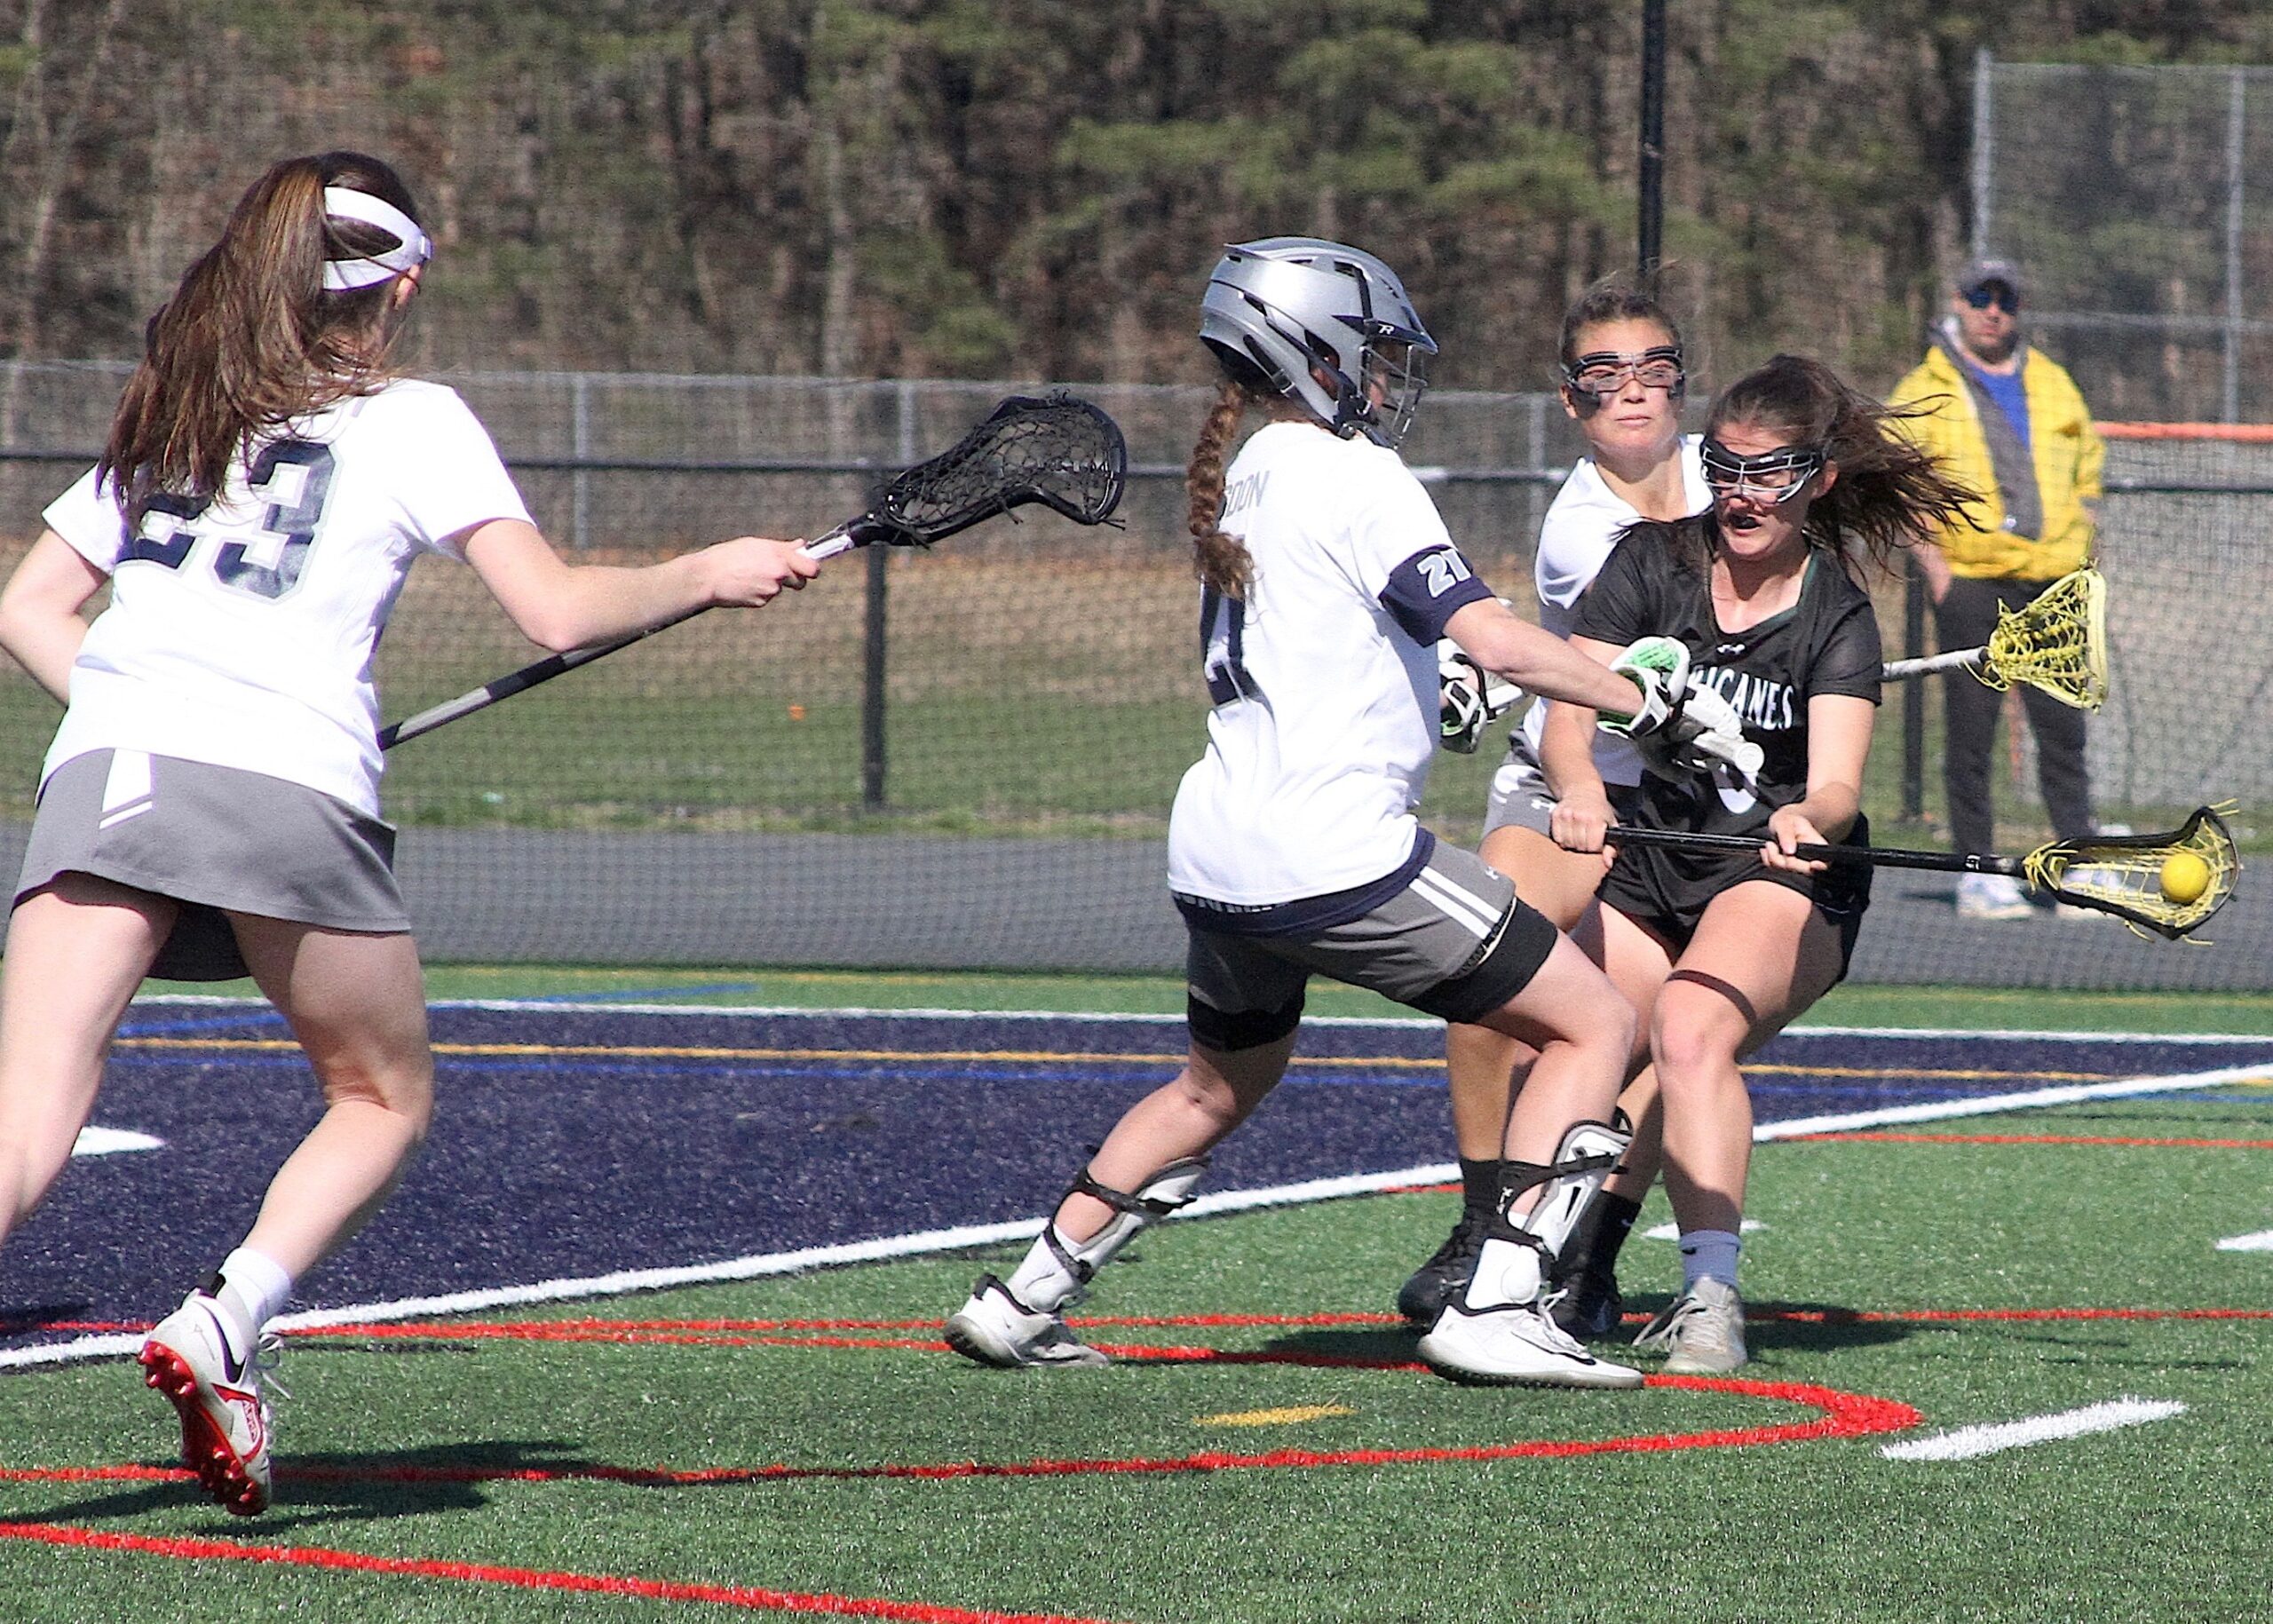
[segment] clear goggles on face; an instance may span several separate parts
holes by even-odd
[[[1564,383],[1575,392],[1597,399],[1616,394],[1631,378],[1647,389],[1662,389],[1677,395],[1686,385],[1682,352],[1678,346],[1664,345],[1636,353],[1600,352],[1581,355],[1564,368]]]
[[[1701,442],[1700,459],[1704,479],[1715,498],[1735,497],[1762,501],[1779,505],[1801,491],[1826,464],[1825,449],[1815,447],[1786,447],[1750,457],[1738,456],[1708,436]]]

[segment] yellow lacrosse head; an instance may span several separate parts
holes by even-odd
[[[1974,674],[1985,685],[2002,691],[2018,681],[2039,688],[2071,706],[2096,711],[2108,695],[2104,577],[2087,566],[2058,580],[2018,611],[2003,610]]]
[[[2240,867],[2236,844],[2220,813],[2236,810],[2228,802],[2216,808],[2200,807],[2174,833],[2134,836],[2111,836],[2087,842],[2059,842],[2037,849],[2023,860],[2028,883],[2063,899],[2116,915],[2138,928],[2178,940],[2209,920],[2232,894]],[[2210,876],[2200,894],[2182,902],[2166,895],[2163,884],[2164,863],[2181,853],[2199,860]]]

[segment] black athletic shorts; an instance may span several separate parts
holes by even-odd
[[[1841,933],[1840,980],[1845,978],[1870,897],[1872,869],[1863,865],[1834,865],[1820,874],[1799,874],[1770,868],[1757,854],[1682,852],[1630,845],[1622,849],[1597,892],[1598,900],[1659,935],[1678,955],[1692,939],[1705,909],[1714,898],[1738,883],[1763,880],[1802,893]],[[1869,844],[1868,820],[1859,816],[1843,844],[1862,846]]]

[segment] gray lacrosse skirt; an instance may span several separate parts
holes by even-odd
[[[392,870],[394,828],[313,788],[266,775],[127,750],[97,750],[75,757],[52,773],[42,790],[15,895],[16,905],[69,871],[85,873],[180,902],[178,920],[149,973],[159,978],[199,981],[229,979],[249,974],[224,910],[360,932],[406,933],[411,925]]]

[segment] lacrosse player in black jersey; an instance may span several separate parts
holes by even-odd
[[[1881,686],[1881,642],[1862,573],[1961,509],[1969,495],[1889,423],[1889,414],[1814,360],[1783,354],[1731,384],[1711,406],[1700,454],[1713,506],[1689,519],[1631,526],[1580,604],[1572,644],[1600,658],[1651,633],[1673,637],[1691,652],[1690,686],[1716,692],[1741,718],[1741,739],[1652,760],[1629,817],[1638,828],[1759,836],[1758,854],[1702,853],[1637,846],[1605,853],[1608,870],[1595,906],[1606,970],[1642,1016],[1659,1095],[1638,1111],[1637,1144],[1662,1136],[1664,1177],[1682,1236],[1683,1290],[1636,1338],[1636,1346],[1667,1351],[1671,1373],[1719,1373],[1746,1362],[1736,1268],[1754,1116],[1739,1062],[1844,976],[1868,897],[1868,869],[1803,860],[1792,854],[1802,843],[1868,843],[1859,794]],[[1561,767],[1552,833],[1571,850],[1603,851],[1612,807],[1585,750],[1552,742],[1580,743],[1596,725],[1594,715],[1557,702],[1549,712],[1548,761]],[[1632,1173],[1609,1189],[1637,1202],[1647,1187]],[[1611,1258],[1576,1260],[1607,1278]]]

